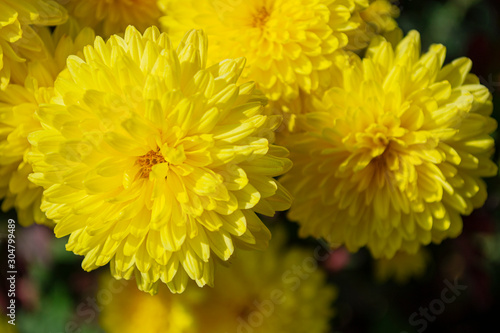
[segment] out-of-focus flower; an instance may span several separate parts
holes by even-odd
[[[100,325],[107,333],[136,333],[139,327],[141,332],[182,333],[195,333],[194,327],[196,323],[186,304],[182,301],[186,298],[185,294],[179,295],[175,295],[163,292],[159,295],[152,295],[139,291],[134,283],[127,281],[126,285],[115,285],[119,283],[106,273],[101,277],[99,285],[102,290],[107,290],[112,291],[110,301],[102,305],[102,311],[100,317]]]
[[[0,90],[4,90],[12,79],[14,82],[22,84],[25,72],[18,68],[27,58],[34,59],[38,58],[42,55],[43,47],[43,42],[35,31],[30,25],[43,26],[48,26],[62,24],[67,20],[67,15],[66,10],[54,1],[46,0],[0,0]]]
[[[262,333],[287,332],[291,333],[310,332],[329,332],[329,322],[334,314],[332,303],[338,293],[334,286],[326,284],[325,274],[319,267],[311,252],[297,247],[287,248],[283,246],[284,240],[277,229],[273,234],[273,241],[268,251],[261,253],[242,253],[229,268],[222,268],[218,273],[215,288],[207,290],[194,290],[199,293],[194,307],[200,326],[199,332],[227,332],[250,331]]]
[[[256,91],[254,83],[236,84],[244,64],[244,59],[225,60],[206,69],[207,41],[202,31],[190,31],[175,51],[166,35],[151,27],[142,36],[134,27],[128,27],[124,38],[114,35],[106,43],[98,36],[93,46],[84,48],[84,60],[74,56],[68,59],[68,69],[61,74],[55,84],[56,98],[37,113],[45,130],[32,133],[29,138],[34,147],[31,156],[35,172],[29,179],[45,188],[42,210],[56,222],[55,233],[59,237],[71,234],[66,249],[85,256],[82,266],[87,271],[110,263],[113,277],[129,279],[134,272],[141,290],[154,293],[160,280],[167,283],[172,292],[183,292],[189,277],[201,286],[213,283],[213,267],[217,257],[224,261],[228,260],[236,247],[265,248],[270,237],[269,231],[255,213],[272,216],[276,210],[288,210],[291,199],[287,191],[272,178],[286,172],[291,166],[287,150],[272,144],[274,131],[281,121],[279,117],[262,115],[265,97]]]
[[[29,133],[42,129],[39,121],[33,116],[41,103],[48,103],[53,95],[53,87],[56,77],[65,67],[67,56],[80,53],[85,45],[93,42],[95,35],[89,28],[81,30],[71,20],[68,23],[58,26],[53,33],[46,26],[38,29],[37,36],[43,43],[43,56],[18,65],[26,75],[22,79],[23,84],[10,84],[0,94],[0,199],[4,199],[1,207],[4,212],[12,208],[16,208],[19,224],[26,226],[34,222],[47,224],[48,220],[40,209],[42,193],[42,188],[30,182],[27,177],[32,171],[31,165],[27,160],[27,155],[31,148],[28,138]]]
[[[399,284],[405,284],[409,282],[411,278],[419,278],[425,273],[430,259],[430,254],[427,249],[421,247],[418,252],[411,254],[399,251],[392,258],[388,259],[386,258],[376,259],[374,263],[374,273],[377,280],[381,282],[392,280]]]
[[[342,247],[330,252],[329,256],[324,265],[327,270],[335,273],[344,270],[351,262],[351,258],[352,254],[343,247]]]
[[[61,3],[65,5],[68,10],[69,14],[76,18],[79,23],[84,27],[90,27],[96,31],[96,34],[106,38],[113,34],[123,33],[128,25],[133,25],[142,33],[149,27],[153,25],[157,25],[160,12],[157,4],[157,0],[57,0]]]
[[[120,323],[127,322],[126,318],[133,318],[144,323],[152,323],[158,331],[167,333],[182,332],[191,333],[234,332],[272,333],[279,332],[300,333],[305,332],[324,333],[329,332],[329,322],[334,314],[332,304],[337,292],[334,286],[326,284],[325,273],[319,269],[315,260],[308,251],[300,248],[284,249],[282,240],[273,239],[270,248],[265,252],[241,252],[229,267],[220,267],[216,275],[216,284],[214,288],[193,289],[189,288],[183,295],[175,295],[164,293],[154,297],[132,290],[129,286],[119,297],[114,297],[110,305],[103,308],[101,322],[108,333],[122,332]],[[170,325],[177,325],[180,330],[176,332]],[[123,304],[127,303],[124,311]]]
[[[349,42],[346,49],[354,51],[362,49],[367,47],[372,39],[378,35],[389,35],[393,33],[400,34],[397,23],[394,18],[399,15],[399,8],[387,0],[355,0],[356,4],[356,9],[353,14],[352,21],[358,23],[358,28],[350,31],[346,32]]]
[[[26,262],[46,267],[52,266],[54,260],[52,251],[54,237],[51,229],[44,226],[34,225],[29,228],[21,229],[24,231],[17,237],[18,253]]]
[[[321,101],[315,101],[315,111],[298,117],[297,124],[303,132],[287,137],[287,145],[291,151],[294,167],[282,180],[296,198],[289,214],[290,219],[300,222],[302,236],[323,237],[333,244],[344,244],[352,252],[366,245],[375,257],[392,257],[399,249],[414,254],[421,245],[440,242],[445,238],[458,236],[462,230],[462,215],[467,215],[484,204],[487,195],[485,182],[481,178],[495,175],[498,167],[490,160],[494,147],[494,141],[489,135],[498,125],[490,116],[492,109],[491,96],[487,88],[481,85],[477,77],[469,73],[472,65],[468,58],[458,59],[443,67],[445,48],[441,45],[433,45],[426,54],[420,55],[420,35],[413,31],[395,47],[380,37],[373,42],[362,61],[355,53],[345,57],[337,84],[325,93]]]
[[[336,51],[348,45],[348,33],[355,34],[355,30],[366,22],[359,18],[355,20],[351,18],[357,7],[353,0],[275,0],[263,1],[259,0],[237,1],[159,0],[159,6],[167,15],[160,19],[164,27],[176,38],[180,38],[182,32],[191,27],[198,27],[206,30],[213,46],[211,59],[219,59],[226,55],[233,57],[245,56],[247,60],[247,68],[243,73],[243,78],[257,82],[259,87],[270,100],[286,104],[298,97],[301,90],[308,94],[318,89],[323,84],[328,84],[328,78],[323,77],[332,63]],[[360,10],[369,6],[358,6]]]

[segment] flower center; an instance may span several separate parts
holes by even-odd
[[[151,171],[153,166],[157,164],[164,163],[166,163],[166,161],[162,155],[159,148],[155,151],[151,150],[146,154],[142,156],[139,157],[136,162],[140,167],[140,173],[139,173],[141,178],[149,178],[149,174]]]
[[[388,141],[388,143],[382,144],[380,145],[383,146],[383,152],[379,155],[373,158],[371,163],[375,164],[378,168],[382,168],[384,169],[386,168],[387,160],[389,157],[393,152],[391,152],[391,148],[392,141]]]
[[[265,26],[269,19],[270,14],[269,13],[266,8],[266,7],[263,6],[263,7],[259,9],[254,17],[252,26],[258,28],[262,28]]]

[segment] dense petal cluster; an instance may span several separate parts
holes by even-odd
[[[114,298],[109,305],[104,307],[101,317],[102,327],[109,333],[132,332],[128,320],[149,326],[147,332],[186,333],[250,332],[259,333],[274,333],[278,332],[297,333],[307,332],[320,333],[329,332],[329,321],[335,313],[331,306],[338,292],[334,286],[326,284],[326,277],[309,251],[297,247],[285,248],[282,237],[277,237],[266,252],[241,252],[229,268],[223,267],[217,271],[215,287],[210,289],[189,289],[182,295],[162,293],[153,298],[146,294],[133,290],[130,286],[126,286],[126,291]],[[106,289],[109,279],[103,280],[102,287]],[[280,231],[273,231],[273,235],[280,235]]]
[[[41,56],[44,46],[43,42],[35,31],[30,25],[47,26],[62,24],[67,20],[67,12],[57,2],[49,0],[0,0],[0,90],[4,90],[11,80],[22,84],[25,72],[18,66],[24,62],[28,58],[35,59]]]
[[[291,166],[287,150],[272,144],[274,131],[280,122],[280,118],[262,114],[265,97],[256,91],[254,83],[236,84],[244,64],[244,59],[226,60],[207,68],[207,39],[201,31],[190,31],[175,50],[166,35],[151,27],[142,36],[134,27],[128,27],[124,38],[114,35],[106,42],[97,36],[94,45],[84,48],[84,59],[69,56],[66,69],[58,78],[55,85],[56,96],[51,104],[40,108],[38,114],[44,129],[31,134],[29,139],[34,147],[30,156],[35,173],[29,177],[33,182],[45,188],[42,209],[56,223],[55,232],[58,237],[71,234],[66,249],[85,256],[82,267],[90,271],[109,262],[113,276],[128,279],[134,272],[140,289],[154,293],[160,279],[174,292],[183,292],[189,277],[201,285],[212,284],[214,263],[217,257],[224,261],[231,257],[235,247],[264,248],[271,235],[255,213],[273,216],[276,210],[288,210],[291,200],[288,193],[272,178],[286,172]]]
[[[321,84],[328,82],[321,76],[328,73],[334,52],[348,45],[347,32],[355,30],[361,23],[352,21],[351,16],[356,9],[354,0],[290,0],[208,1],[188,0],[179,5],[180,0],[159,0],[160,7],[167,15],[160,20],[168,32],[179,38],[181,32],[190,27],[204,28],[210,37],[213,48],[212,56],[218,59],[222,56],[240,57],[244,55],[247,59],[247,70],[242,74],[245,79],[254,80],[271,101],[281,100],[285,103],[298,97],[300,89],[309,94],[319,88]]]
[[[4,212],[12,208],[16,209],[19,223],[24,226],[34,223],[48,223],[46,217],[40,209],[42,189],[29,181],[28,176],[32,171],[31,165],[27,160],[27,155],[32,148],[28,140],[29,133],[42,129],[41,124],[34,116],[40,104],[49,102],[53,95],[53,87],[56,77],[65,67],[66,59],[69,55],[81,53],[84,46],[92,42],[95,36],[90,29],[80,30],[72,21],[59,26],[52,32],[46,27],[38,28],[37,37],[44,43],[43,57],[27,61],[19,65],[27,75],[23,78],[24,85],[11,83],[0,94],[0,199],[4,199],[1,207]]]
[[[157,0],[59,0],[68,10],[69,14],[76,18],[83,27],[90,27],[94,29],[99,36],[108,37],[113,34],[123,33],[128,25],[132,25],[142,32],[149,27],[153,25],[157,25],[160,14],[157,4]]]
[[[364,50],[377,35],[381,35],[391,42],[398,41],[402,38],[402,32],[398,27],[394,19],[399,13],[399,9],[386,0],[355,0],[355,6],[351,16],[351,26],[355,26],[355,29],[340,29],[347,36],[348,44],[342,49],[358,52]],[[315,109],[311,102],[316,98],[320,98],[330,87],[338,85],[338,81],[341,76],[343,68],[335,65],[345,56],[343,52],[335,52],[329,59],[332,63],[325,72],[321,72],[319,89],[315,89],[310,93],[300,90],[298,96],[292,99],[281,99],[274,103],[270,103],[270,112],[281,114],[284,116],[283,128],[279,131],[280,137],[288,135],[288,133],[296,131],[295,124],[295,119],[297,115],[310,112]]]
[[[287,144],[295,167],[281,180],[296,198],[289,214],[290,219],[300,222],[302,235],[322,236],[332,244],[345,244],[350,251],[356,251],[366,245],[375,257],[392,257],[397,251],[416,252],[420,246],[458,236],[462,229],[461,215],[467,215],[484,203],[487,195],[485,182],[480,178],[495,175],[498,167],[490,160],[494,147],[494,141],[489,135],[498,126],[491,116],[492,106],[490,93],[470,71],[472,62],[466,58],[458,59],[443,67],[446,51],[443,45],[432,45],[427,53],[420,55],[420,36],[414,30],[395,47],[380,37],[373,42],[362,61],[356,54],[346,55],[336,84],[314,103],[316,109],[296,119],[303,132],[287,137]]]

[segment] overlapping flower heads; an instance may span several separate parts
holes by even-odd
[[[12,79],[17,83],[23,84],[25,72],[17,66],[22,63],[28,58],[35,59],[41,56],[44,48],[43,42],[38,36],[32,25],[39,26],[46,26],[62,24],[67,20],[67,13],[57,2],[49,0],[25,0],[21,1],[15,0],[0,0],[0,89],[4,90]]]
[[[40,122],[35,117],[35,112],[41,103],[49,103],[53,95],[53,87],[56,76],[66,67],[66,59],[69,55],[81,53],[84,46],[92,42],[95,37],[93,31],[88,28],[82,29],[71,20],[65,24],[58,26],[52,33],[49,28],[43,27],[37,29],[37,39],[43,41],[43,56],[18,64],[18,69],[27,74],[22,79],[23,84],[10,83],[0,94],[0,198],[4,199],[1,207],[4,212],[12,208],[16,208],[19,223],[25,226],[35,222],[48,224],[48,220],[40,208],[42,193],[43,189],[28,180],[28,175],[33,172],[31,166],[27,159],[27,155],[31,148],[28,138],[29,133],[42,129]]]
[[[85,257],[82,266],[86,271],[108,264],[115,279],[130,279],[134,274],[140,289],[154,294],[162,281],[175,293],[183,292],[190,278],[200,286],[213,285],[215,263],[229,261],[236,248],[265,249],[272,235],[256,214],[271,216],[290,207],[293,193],[295,200],[287,216],[300,224],[300,236],[326,239],[333,246],[345,245],[353,253],[366,245],[376,259],[416,253],[422,246],[461,234],[462,216],[483,205],[487,196],[484,178],[498,173],[491,159],[494,143],[490,135],[496,128],[490,93],[471,72],[471,61],[463,57],[444,66],[445,46],[435,45],[421,55],[419,34],[411,31],[404,40],[395,20],[400,11],[388,0],[105,0],[0,0],[0,196],[3,210],[16,209],[21,225],[54,222],[57,237],[70,235],[67,249]],[[250,296],[231,281],[260,270],[272,281],[276,280],[269,267],[281,267],[282,262],[248,259],[248,263],[219,278],[233,298],[224,298],[220,289],[212,291],[210,302],[243,306]],[[307,331],[306,327],[296,324],[289,326],[263,326],[262,331]],[[314,326],[298,309],[283,312],[285,316],[301,318],[309,329]],[[214,331],[233,329],[229,321],[211,323]],[[300,256],[293,250],[281,257],[291,262]],[[273,144],[275,131],[287,149]],[[185,327],[181,320],[170,326],[180,332]]]
[[[142,36],[134,27],[128,27],[124,38],[113,36],[106,42],[97,37],[93,46],[84,48],[84,59],[69,56],[67,70],[60,75],[55,84],[56,97],[51,104],[41,107],[38,114],[44,129],[31,134],[29,138],[34,148],[31,157],[35,173],[29,177],[33,182],[45,188],[42,209],[56,223],[55,232],[59,237],[71,234],[67,249],[84,256],[83,269],[91,270],[109,263],[114,277],[129,279],[134,272],[140,289],[154,293],[160,280],[167,283],[172,292],[183,292],[189,277],[200,285],[213,284],[213,268],[216,257],[224,261],[228,260],[236,247],[265,248],[271,235],[256,214],[273,215],[275,211],[288,209],[291,200],[285,189],[271,177],[285,173],[291,166],[286,149],[272,145],[273,131],[280,123],[280,117],[261,115],[266,98],[257,92],[253,83],[237,84],[245,59],[225,60],[206,69],[207,41],[202,31],[190,31],[175,50],[165,34],[160,34],[157,28],[149,28]]]
[[[281,180],[296,198],[288,217],[301,223],[301,236],[325,237],[331,244],[344,244],[353,252],[366,245],[375,257],[391,257],[399,250],[414,253],[423,245],[440,242],[445,238],[458,236],[462,229],[461,215],[467,215],[484,204],[487,195],[485,183],[481,178],[496,175],[497,167],[490,159],[495,143],[489,135],[497,128],[496,121],[491,117],[492,105],[490,93],[470,71],[472,62],[466,58],[458,59],[443,67],[446,49],[441,45],[433,45],[427,53],[420,55],[420,35],[413,30],[395,47],[380,37],[373,42],[363,60],[354,54],[346,54],[345,61],[338,64],[340,77],[319,101],[314,102],[315,110],[299,118],[298,133],[286,138],[295,167]]]
[[[319,89],[321,84],[328,84],[328,69],[331,65],[336,51],[345,47],[351,42],[350,48],[359,49],[367,46],[369,40],[375,35],[374,26],[380,26],[380,31],[396,27],[393,20],[391,24],[393,9],[388,1],[376,1],[377,7],[372,7],[362,18],[359,13],[369,9],[371,1],[335,0],[282,0],[216,1],[198,1],[160,0],[159,5],[166,14],[161,20],[170,35],[178,39],[186,29],[193,26],[205,29],[211,41],[211,59],[246,56],[248,64],[242,78],[257,82],[258,86],[270,100],[286,104],[296,99],[301,90],[308,94]],[[352,35],[352,40],[348,40],[348,34]],[[385,2],[386,8],[379,5]]]
[[[337,291],[335,287],[326,283],[325,273],[319,268],[310,251],[296,247],[289,248],[284,246],[283,232],[274,229],[272,234],[277,236],[266,252],[241,252],[231,266],[217,271],[214,288],[207,289],[189,288],[181,295],[173,295],[161,292],[155,298],[140,292],[132,284],[122,287],[108,278],[103,278],[101,284],[102,289],[125,289],[113,298],[110,303],[104,306],[101,318],[102,327],[109,333],[132,333],[138,324],[148,332],[181,333],[243,332],[266,333],[287,332],[291,333],[314,332],[328,332],[329,321],[334,314],[332,303],[336,297]]]
[[[337,288],[331,284],[327,284],[326,276],[310,250],[291,246],[284,246],[285,242],[282,231],[275,228],[271,245],[266,252],[243,252],[234,261],[231,267],[221,269],[217,275],[215,288],[207,290],[194,290],[192,297],[195,301],[191,303],[197,316],[198,328],[197,333],[208,332],[225,332],[250,331],[261,333],[288,332],[292,333],[309,332],[329,332],[329,322],[335,314],[333,303],[337,295]]]
[[[372,39],[377,36],[380,35],[392,38],[392,35],[399,35],[400,33],[397,22],[393,19],[399,15],[399,8],[393,5],[390,1],[382,0],[354,0],[356,7],[352,15],[351,20],[357,25],[356,29],[353,29],[346,32],[349,41],[346,47],[346,49],[353,51],[358,51],[367,47]]]
[[[157,25],[160,14],[157,4],[157,0],[141,0],[139,1],[129,0],[59,0],[68,10],[69,14],[73,16],[82,26],[90,27],[94,29],[96,33],[104,38],[116,34],[123,33],[128,25],[133,25],[141,32],[153,25]]]

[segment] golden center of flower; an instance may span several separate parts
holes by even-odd
[[[269,20],[270,14],[267,10],[267,8],[263,6],[263,7],[256,11],[258,12],[254,15],[253,20],[252,26],[258,28],[263,28]]]
[[[166,163],[166,161],[162,155],[160,151],[160,149],[156,150],[158,151],[154,151],[152,150],[148,152],[148,153],[144,155],[139,157],[136,162],[140,167],[140,171],[139,173],[141,178],[149,178],[149,174],[151,171],[153,166],[157,164],[164,163]]]
[[[376,166],[377,166],[377,169],[386,169],[387,167],[387,161],[389,157],[395,151],[391,151],[391,147],[392,141],[388,141],[384,146],[383,144],[383,150],[381,154],[373,158],[371,162],[372,163]]]

